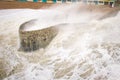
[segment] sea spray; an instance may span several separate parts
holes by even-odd
[[[55,80],[107,80],[105,79],[111,80],[115,80],[120,79],[120,75],[115,73],[119,73],[120,51],[120,41],[119,37],[120,35],[119,31],[120,27],[119,25],[120,13],[115,13],[118,14],[113,16],[103,18],[102,21],[100,18],[116,10],[117,11],[115,8],[111,8],[103,6],[97,6],[77,4],[74,5],[68,5],[56,7],[56,5],[53,12],[52,13],[53,7],[51,10],[51,14],[46,13],[47,12],[43,10],[41,11],[33,10],[35,11],[28,10],[32,13],[36,15],[37,12],[37,16],[39,19],[40,17],[39,25],[46,25],[41,22],[40,22],[43,18],[47,20],[51,15],[54,11],[58,10],[64,13],[67,17],[67,20],[65,17],[61,17],[56,21],[63,23],[64,23],[62,19],[64,19],[67,24],[66,26],[59,26],[60,30],[58,34],[52,41],[47,48],[38,50],[38,51],[27,53],[17,51],[17,43],[18,35],[14,34],[13,32],[17,33],[21,19],[23,23],[24,22],[29,19],[33,18],[34,17],[30,15],[28,16],[27,9],[25,13],[24,11],[24,16],[20,15],[23,18],[16,16],[20,13],[13,14],[15,15],[13,16],[9,15],[9,20],[8,17],[3,16],[2,19],[4,18],[6,23],[3,28],[3,26],[2,25],[0,31],[2,35],[0,35],[1,44],[0,49],[0,57],[2,57],[9,63],[8,65],[9,67],[9,71],[5,70],[9,74],[11,70],[11,75],[7,76],[6,76],[4,80],[28,80],[26,79],[33,80],[50,80],[48,79]],[[20,68],[14,68],[18,65],[16,64],[21,64],[24,66]],[[41,16],[39,12],[44,13],[44,15]],[[55,23],[55,19],[52,19],[53,23]],[[45,13],[47,17],[41,17],[45,15]],[[6,48],[6,46],[10,47],[10,49]],[[51,19],[51,17],[48,22],[48,24]],[[12,16],[13,17],[14,17],[14,22],[13,20]],[[79,8],[76,10],[77,6]],[[4,23],[0,23],[0,25],[3,24]],[[15,64],[11,63],[15,62]]]

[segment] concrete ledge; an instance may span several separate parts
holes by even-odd
[[[40,48],[45,48],[48,44],[49,46],[49,44],[52,40],[57,34],[58,33],[58,29],[57,28],[53,26],[53,27],[44,28],[39,30],[32,30],[28,31],[25,29],[29,27],[36,26],[34,24],[35,20],[31,20],[33,21],[29,21],[21,25],[19,31],[20,42],[20,46],[19,50],[22,51],[32,51],[36,50]]]

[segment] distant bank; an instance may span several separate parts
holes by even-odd
[[[12,1],[13,2],[7,1],[0,1],[0,9],[12,9],[25,8],[35,9],[46,8],[54,4],[51,3],[43,3],[39,2],[35,3],[31,2],[24,2]]]

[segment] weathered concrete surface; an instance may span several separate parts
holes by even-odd
[[[49,46],[49,44],[52,40],[57,34],[58,33],[58,29],[55,27],[50,27],[38,30],[36,30],[26,31],[26,27],[29,27],[29,25],[33,25],[34,21],[29,21],[21,25],[19,30],[20,42],[20,46],[19,50],[22,51],[32,51],[36,50],[40,48],[45,48],[48,44]]]

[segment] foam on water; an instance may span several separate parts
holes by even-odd
[[[120,12],[119,14],[118,12],[116,16],[106,18],[101,20],[100,18],[104,16],[109,12],[105,11],[104,13],[100,9],[96,9],[95,6],[90,7],[90,9],[83,6],[79,6],[79,3],[78,5],[60,6],[47,10],[32,10],[28,9],[20,10],[5,10],[3,15],[0,18],[1,23],[0,24],[0,61],[4,63],[0,64],[4,66],[5,67],[0,67],[6,75],[2,75],[4,78],[4,80],[119,80],[120,78],[120,73],[119,75],[120,69],[120,35],[120,25],[119,27],[120,19]],[[18,36],[18,30],[20,25],[25,22],[32,19],[39,19],[36,23],[36,27],[27,28],[27,30],[34,30],[44,28],[49,26],[58,24],[62,23],[66,23],[68,24],[58,26],[60,30],[59,33],[46,49],[41,49],[37,51],[29,53],[26,53],[17,51],[19,45],[18,44],[19,39]],[[10,15],[5,13],[10,12]],[[107,10],[107,8],[104,8],[104,10]],[[3,13],[2,9],[0,12]],[[108,11],[110,10],[109,8]]]

